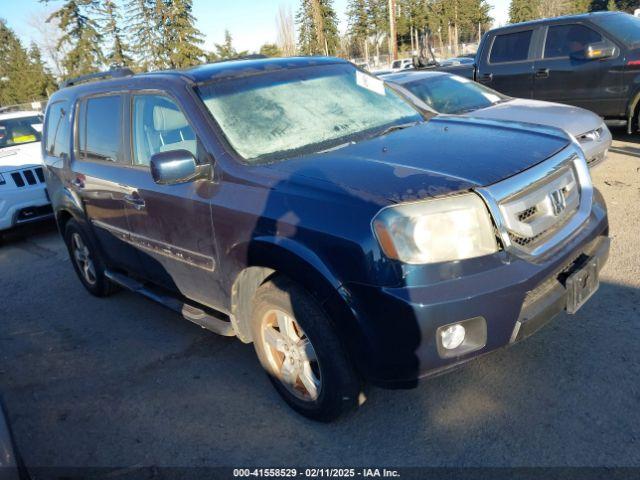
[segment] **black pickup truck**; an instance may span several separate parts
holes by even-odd
[[[639,128],[638,116],[640,95],[640,18],[621,12],[596,12],[587,14],[560,17],[515,24],[491,30],[483,36],[474,64],[435,68],[476,80],[510,96],[559,102],[586,108],[604,117],[610,126],[626,126],[630,134]]]

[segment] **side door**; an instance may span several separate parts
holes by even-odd
[[[477,81],[486,85],[506,95],[523,98],[531,98],[533,93],[533,75],[535,47],[534,36],[535,30],[532,26],[514,31],[499,33],[488,39],[489,44],[483,52],[478,66]]]
[[[615,116],[620,114],[622,78],[620,74],[620,49],[616,47],[614,57],[599,59],[587,59],[580,56],[587,46],[594,43],[615,46],[614,42],[603,34],[588,25],[577,23],[550,25],[544,29],[545,39],[541,58],[536,61],[534,84],[534,99],[565,103],[589,109],[603,116],[608,115]]]
[[[140,271],[140,262],[135,248],[131,245],[127,218],[125,210],[126,198],[131,192],[127,186],[126,175],[128,171],[129,160],[124,148],[124,109],[126,96],[121,93],[85,97],[79,100],[76,106],[75,139],[75,147],[70,165],[69,189],[79,198],[83,206],[88,220],[110,264],[134,273]]]
[[[132,190],[132,199],[126,209],[134,241],[138,245],[145,276],[150,280],[205,305],[217,307],[215,299],[218,288],[216,284],[218,269],[212,219],[211,197],[216,187],[210,180],[200,180],[172,185],[160,185],[155,183],[150,172],[150,159],[153,154],[175,150],[186,150],[192,153],[200,165],[211,161],[197,137],[194,129],[176,100],[162,92],[132,92],[129,103],[131,111],[130,120],[132,168],[128,183]]]

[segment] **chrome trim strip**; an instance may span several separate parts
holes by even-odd
[[[160,241],[113,226],[99,220],[91,219],[92,224],[107,231],[121,240],[137,248],[156,254],[199,268],[212,272],[215,271],[216,264],[214,258]]]
[[[476,189],[487,205],[496,225],[499,236],[506,250],[511,252],[518,256],[530,259],[534,259],[546,253],[558,245],[582,225],[588,218],[591,212],[593,197],[593,188],[589,171],[583,152],[576,140],[572,138],[572,143],[560,152],[549,159],[519,174],[489,186]],[[581,193],[579,207],[572,217],[542,243],[529,251],[525,251],[512,242],[509,233],[506,222],[501,211],[500,204],[509,198],[529,189],[534,188],[536,184],[546,177],[557,175],[561,175],[560,170],[571,164],[577,177]]]

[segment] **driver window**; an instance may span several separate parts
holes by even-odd
[[[545,45],[544,58],[568,57],[572,54],[578,53],[584,50],[589,44],[603,41],[602,36],[597,32],[583,25],[575,24],[569,25],[549,26]]]
[[[134,165],[148,166],[152,155],[157,153],[176,150],[186,150],[190,152],[197,158],[197,142],[195,134],[184,115],[175,102],[167,97],[160,95],[144,94],[146,95],[134,95],[133,100],[133,161]]]

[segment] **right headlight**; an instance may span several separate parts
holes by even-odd
[[[470,193],[455,196],[398,205],[382,209],[373,220],[373,229],[383,251],[389,257],[410,264],[424,264],[459,260],[491,254],[498,251],[498,245],[489,213],[482,199],[474,193]]]

